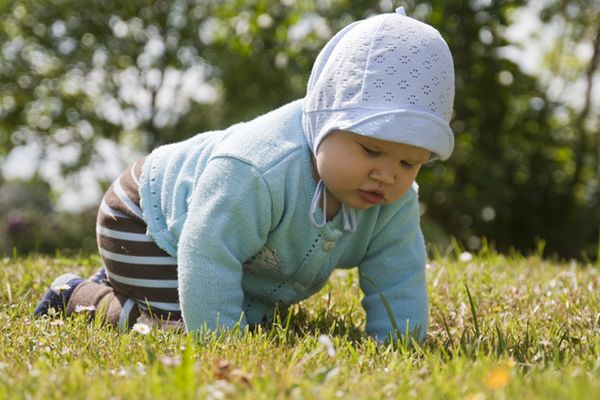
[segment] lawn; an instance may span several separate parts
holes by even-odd
[[[221,337],[207,335],[197,342],[175,332],[138,330],[122,333],[79,315],[71,319],[48,318],[33,320],[31,314],[37,300],[53,277],[67,270],[89,275],[101,264],[98,257],[35,256],[0,259],[0,398],[89,398],[108,399],[168,398],[329,399],[339,398],[498,399],[600,399],[600,269],[597,265],[543,260],[537,256],[503,256],[487,249],[476,255],[457,252],[432,258],[427,268],[430,297],[431,326],[425,342],[414,347],[401,342],[393,346],[380,345],[363,336],[364,314],[360,306],[360,293],[356,271],[338,271],[321,293],[291,309],[290,318],[263,329],[242,335],[237,332]]]

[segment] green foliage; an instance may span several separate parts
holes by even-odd
[[[68,270],[87,277],[102,263],[99,257],[77,259],[58,257],[5,258],[0,261],[0,396],[4,398],[229,398],[406,398],[480,399],[484,398],[595,399],[600,395],[600,315],[600,271],[594,265],[560,264],[543,260],[539,257],[502,256],[487,248],[478,254],[435,258],[427,269],[430,295],[431,325],[425,342],[411,348],[380,345],[365,337],[357,271],[338,271],[320,293],[291,309],[285,321],[279,320],[271,326],[221,335],[207,334],[195,342],[185,334],[157,330],[121,333],[116,330],[87,320],[84,314],[67,319],[53,318],[31,319],[32,309],[53,277]]]
[[[478,248],[481,244],[480,237],[488,237],[502,252],[510,249],[533,250],[540,239],[546,239],[548,254],[557,253],[564,257],[595,256],[597,228],[600,224],[600,209],[598,163],[598,117],[584,110],[577,112],[569,103],[550,97],[538,79],[525,74],[512,62],[499,56],[502,49],[509,44],[501,35],[507,26],[507,16],[525,3],[521,2],[451,2],[433,1],[429,21],[441,30],[453,51],[457,76],[457,96],[455,102],[455,115],[452,126],[457,135],[456,151],[447,163],[433,166],[421,176],[421,197],[427,206],[425,220],[440,225],[470,248]],[[592,42],[592,53],[600,54],[597,24],[586,25],[585,20],[571,21],[574,26],[586,26],[587,36],[571,37],[575,41]],[[598,6],[586,1],[561,2],[561,6],[575,7],[580,15],[598,15]],[[593,73],[599,69],[593,58],[587,68]],[[591,89],[591,79],[587,83]]]
[[[186,138],[197,132],[228,126],[303,96],[311,65],[319,49],[332,34],[351,21],[382,11],[392,11],[392,2],[383,1],[203,0],[151,1],[11,0],[0,3],[0,161],[13,147],[35,142],[48,155],[74,145],[80,157],[62,162],[64,174],[75,172],[98,157],[97,143],[106,137],[145,152],[161,144]],[[457,87],[453,128],[457,135],[456,150],[450,161],[426,168],[420,176],[421,198],[426,205],[427,231],[455,237],[471,249],[479,248],[482,236],[491,239],[499,250],[534,249],[541,238],[547,241],[546,252],[567,257],[596,257],[597,229],[600,225],[598,116],[591,100],[592,78],[597,72],[600,41],[597,1],[579,0],[549,3],[540,13],[546,22],[561,21],[565,33],[548,58],[548,71],[536,78],[524,73],[501,53],[510,44],[503,36],[512,14],[528,3],[524,1],[407,1],[403,3],[409,14],[430,23],[440,30],[454,53]],[[582,107],[577,107],[548,92],[550,77],[559,77],[567,86],[582,78],[587,89]],[[593,56],[582,63],[569,49],[590,44]]]

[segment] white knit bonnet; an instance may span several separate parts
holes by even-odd
[[[451,117],[454,97],[454,69],[450,50],[438,31],[431,26],[406,16],[402,7],[394,13],[387,13],[352,23],[336,34],[319,53],[312,70],[303,107],[303,122],[304,134],[313,154],[317,154],[318,146],[325,136],[334,130],[345,130],[373,138],[413,145],[430,150],[435,157],[445,160],[450,156],[454,145],[454,138],[449,123]],[[322,181],[317,186],[311,209],[311,219],[316,226],[323,226],[325,222],[317,223],[313,216],[321,194],[325,194]],[[355,213],[343,204],[343,211],[346,230],[355,231]]]

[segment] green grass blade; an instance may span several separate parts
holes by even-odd
[[[475,303],[474,302],[467,284],[464,284],[468,297],[471,311],[474,327],[475,338],[480,338],[481,333],[480,330],[479,323],[477,315]]]
[[[385,309],[388,317],[393,328],[394,332],[396,335],[396,339],[401,339],[404,335],[408,335],[408,331],[403,335],[400,331],[396,320],[391,307],[389,303],[379,288],[375,283],[368,275],[364,273],[360,275],[376,290]]]

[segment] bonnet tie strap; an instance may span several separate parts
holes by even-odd
[[[356,232],[357,224],[356,217],[356,213],[355,209],[348,206],[344,203],[342,203],[342,213],[344,224],[344,230],[352,233]]]
[[[316,187],[315,192],[312,199],[309,212],[309,217],[312,224],[319,228],[324,227],[327,221],[326,218],[326,211],[327,197],[326,190],[324,190],[324,184],[322,180],[319,180]],[[323,196],[323,218],[322,222],[318,223],[315,218],[315,214],[319,204],[318,204],[321,197],[321,193]]]
[[[322,180],[318,181],[311,203],[309,213],[309,217],[312,224],[317,227],[320,228],[324,227],[327,221],[327,191]],[[342,202],[342,214],[344,225],[344,230],[353,233],[356,231],[357,224],[356,217],[356,211]],[[321,196],[323,197],[323,218],[321,222],[316,222],[315,216]]]

